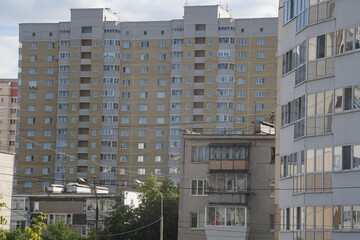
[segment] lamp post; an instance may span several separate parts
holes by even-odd
[[[142,185],[152,189],[156,191],[160,194],[161,200],[161,207],[160,224],[160,240],[163,240],[163,221],[164,223],[163,218],[163,193],[158,189],[148,185],[141,181],[136,179],[135,182],[136,183],[140,186]]]
[[[79,179],[79,183],[89,186],[93,191],[95,196],[96,205],[95,214],[95,225],[94,234],[95,240],[99,239],[98,238],[98,228],[99,214],[98,201],[98,197],[96,187],[95,179],[94,177],[94,181],[93,185],[88,184],[85,179],[81,178]]]

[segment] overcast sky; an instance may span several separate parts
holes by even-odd
[[[0,78],[16,78],[18,70],[17,66],[18,56],[18,24],[30,22],[49,22],[70,21],[70,8],[108,7],[119,15],[121,21],[141,21],[160,20],[181,19],[183,15],[183,7],[186,1],[188,5],[209,5],[220,4],[225,7],[227,6],[234,18],[263,17],[273,17],[277,16],[278,0],[229,0],[225,1],[205,0],[1,0],[0,17]]]

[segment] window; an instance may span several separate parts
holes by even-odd
[[[158,79],[157,81],[157,85],[160,86],[165,86],[166,83],[164,79]]]
[[[24,184],[24,187],[25,189],[30,188],[33,186],[32,182],[28,181],[27,180]]]
[[[192,180],[191,185],[191,195],[196,196],[201,195],[203,196],[207,194],[205,194],[206,184],[206,180]]]
[[[265,79],[263,78],[256,78],[256,84],[260,85],[265,83]]]
[[[176,45],[182,45],[183,43],[183,39],[173,39],[173,44]]]
[[[245,222],[246,222],[245,218],[246,214],[246,208],[234,207],[207,207],[206,212],[207,216],[206,217],[206,223],[207,225],[220,226],[245,226]]]
[[[275,215],[273,214],[269,214],[269,218],[270,226],[269,225],[270,231],[274,231],[275,229]],[[301,217],[300,216],[297,220],[297,221],[299,224],[300,226],[301,220],[300,222]],[[297,229],[301,229],[299,228],[301,227],[297,228]],[[298,216],[301,214],[296,215]],[[300,210],[299,213],[301,213]]]
[[[12,202],[12,209],[15,210],[25,210],[27,209],[26,204],[26,200],[24,199],[13,199]]]
[[[35,118],[28,118],[27,121],[28,124],[35,124]]]
[[[164,144],[162,143],[155,143],[155,149],[158,150],[163,149],[164,148]]]
[[[51,42],[50,42],[48,43],[47,44],[47,49],[54,49],[55,47],[55,43]]]
[[[171,95],[174,96],[181,96],[182,94],[182,90],[171,90]]]
[[[37,43],[31,43],[30,45],[30,49],[37,49]]]
[[[156,107],[156,111],[165,111],[165,105],[157,105]]]
[[[206,24],[195,24],[195,31],[206,31]]]
[[[141,44],[141,48],[148,48],[149,46],[149,42],[145,41],[142,41]]]
[[[146,170],[144,169],[146,168],[138,168],[137,170],[137,174],[140,175],[145,175]]]
[[[265,71],[265,65],[257,65],[256,67],[256,71]]]
[[[238,43],[239,46],[243,46],[247,45],[247,40],[245,39],[240,39],[239,38]]]
[[[255,107],[256,110],[264,110],[264,104],[256,104]]]
[[[238,58],[246,58],[246,52],[239,52],[238,54]]]
[[[166,45],[166,41],[159,41],[158,43],[158,47],[166,47],[167,43]]]
[[[35,106],[33,105],[29,105],[28,107],[28,111],[35,111]]]
[[[157,98],[161,98],[159,99],[165,98],[165,92],[157,92]]]
[[[29,68],[29,74],[37,74],[37,69],[35,68]]]
[[[237,104],[236,106],[236,110],[245,110],[245,104]]]
[[[131,48],[131,42],[129,42],[125,41],[124,43],[123,41],[123,48]]]
[[[32,62],[36,62],[37,60],[37,56],[35,55],[33,55],[29,57],[29,61]]]
[[[139,98],[143,98],[141,99],[146,98],[148,97],[148,92],[140,92],[139,94]]]
[[[257,52],[256,54],[257,58],[265,58],[265,52]]]
[[[138,143],[138,149],[146,149],[146,143]]]
[[[146,79],[140,79],[139,81],[139,85],[142,86],[147,86],[148,84],[148,80]]]
[[[48,216],[48,224],[52,224],[56,223],[63,222],[68,225],[72,225],[72,223],[73,215],[68,213],[49,213]]]
[[[244,91],[238,91],[237,94],[237,98],[244,98],[246,96],[246,92]]]
[[[237,71],[240,72],[245,72],[247,68],[246,65],[238,65],[237,67]]]
[[[334,168],[335,172],[337,170],[351,169],[351,146],[337,146],[339,147],[334,147]]]
[[[264,97],[265,96],[265,92],[263,91],[256,91],[255,93],[255,97]]]
[[[131,73],[131,67],[123,67],[123,73]]]
[[[157,70],[159,73],[164,73],[166,69],[166,67],[164,66],[159,66],[158,65]]]
[[[147,105],[139,105],[139,111],[147,111]]]
[[[28,155],[25,157],[25,161],[28,162],[33,162],[34,160],[34,156],[32,155]]]
[[[158,54],[158,58],[156,59],[161,60],[166,60],[166,54]]]
[[[159,118],[156,118],[156,123],[159,124],[164,124],[165,123],[165,119],[161,117],[157,117]]]
[[[266,42],[264,38],[260,38],[258,39],[257,40],[257,45],[265,45],[265,41]]]
[[[162,162],[163,160],[162,161],[162,156],[155,156],[155,162]]]
[[[32,174],[33,172],[33,168],[25,168],[24,173],[27,174]]]

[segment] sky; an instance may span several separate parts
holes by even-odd
[[[205,0],[1,0],[0,17],[0,78],[17,78],[18,68],[18,23],[30,23],[70,21],[70,8],[91,8],[96,7],[105,8],[110,8],[119,15],[121,21],[147,21],[160,20],[181,19],[183,15],[183,7],[185,4],[192,5],[211,5],[220,4],[224,7],[229,9],[233,18],[241,18],[276,17],[278,8],[278,0],[229,0],[225,1]]]

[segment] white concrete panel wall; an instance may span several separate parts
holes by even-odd
[[[2,229],[9,230],[10,228],[11,205],[12,201],[12,189],[13,185],[14,163],[14,155],[12,154],[0,153],[0,194],[3,198],[0,201],[6,204],[5,208],[0,209],[0,216],[4,216],[8,223],[4,225],[0,225],[1,230]]]

